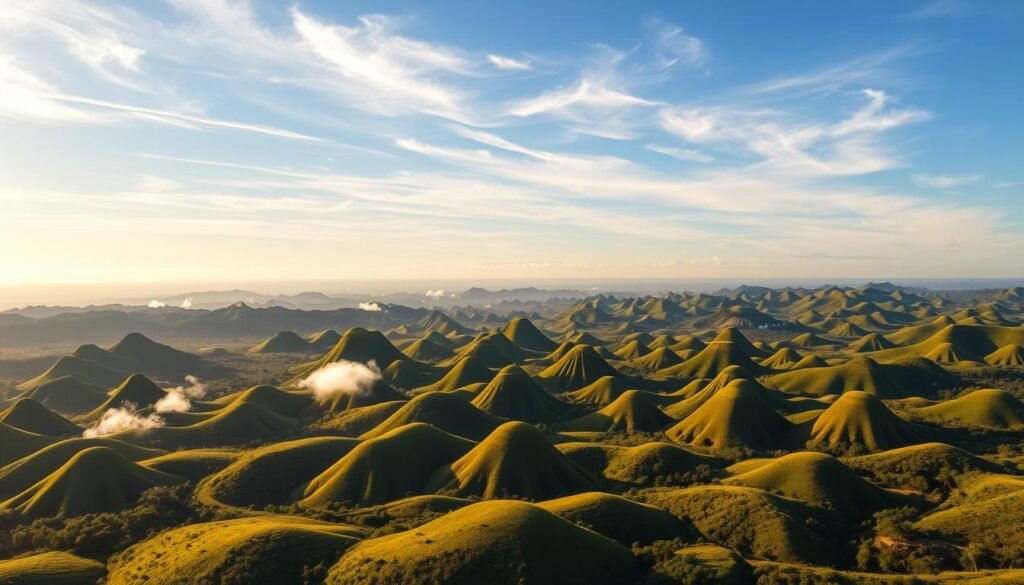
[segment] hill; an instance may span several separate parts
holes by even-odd
[[[126,379],[109,393],[107,400],[90,412],[82,417],[83,421],[97,421],[107,411],[114,408],[121,408],[131,405],[140,409],[151,406],[166,396],[166,392],[145,376],[141,374],[133,374]]]
[[[733,366],[738,366],[748,373],[759,373],[765,370],[751,359],[751,355],[765,355],[751,345],[749,346],[754,353],[748,353],[743,350],[743,344],[731,341],[712,341],[702,350],[698,354],[682,363],[659,372],[658,374],[692,378],[713,378],[727,368]]]
[[[557,362],[541,371],[537,376],[547,381],[559,391],[577,390],[593,383],[605,376],[621,377],[620,373],[610,365],[590,345],[577,345]]]
[[[440,392],[428,392],[419,395],[404,404],[388,418],[361,436],[362,439],[371,439],[381,436],[406,425],[414,423],[425,423],[451,434],[476,441],[481,440],[502,423],[500,420],[469,403],[464,397],[452,393]]]
[[[874,352],[895,347],[893,343],[877,332],[870,333],[851,343],[847,346],[853,351],[859,353],[863,353]]]
[[[625,546],[632,546],[634,542],[644,545],[660,540],[670,540],[674,538],[690,536],[690,532],[685,524],[665,510],[633,501],[619,496],[600,492],[588,492],[539,503],[538,506],[576,524],[612,539]]]
[[[474,331],[462,325],[441,311],[437,310],[433,310],[420,320],[415,323],[416,326],[425,332],[437,332],[444,336],[455,335],[472,335]]]
[[[769,357],[760,361],[760,366],[778,370],[781,369],[789,369],[798,363],[803,357],[795,349],[788,347],[782,347]]]
[[[327,329],[313,334],[308,337],[307,342],[311,348],[323,351],[328,350],[337,344],[343,335],[332,329]]]
[[[360,327],[356,327],[348,330],[336,344],[320,359],[297,368],[298,375],[294,381],[296,382],[305,378],[311,373],[327,365],[342,360],[364,363],[375,362],[378,368],[383,369],[395,361],[406,357],[379,331],[371,331]]]
[[[432,490],[426,489],[432,473],[441,466],[450,463],[470,451],[474,444],[470,441],[450,434],[423,423],[413,423],[393,430],[383,435],[361,443],[310,482],[304,491],[303,505],[313,507],[324,506],[332,502],[347,502],[360,506],[384,503]]]
[[[540,331],[530,320],[522,317],[518,317],[510,320],[502,330],[503,334],[516,345],[522,348],[534,351],[547,353],[553,351],[557,346],[557,344]]]
[[[19,459],[0,467],[0,499],[5,499],[28,489],[48,476],[70,460],[75,454],[92,447],[106,447],[112,449],[131,461],[139,461],[162,455],[164,451],[140,447],[114,439],[105,438],[72,438],[50,444]]]
[[[667,436],[677,442],[719,449],[732,446],[742,446],[758,450],[767,450],[785,446],[790,440],[791,424],[775,411],[762,390],[748,380],[739,379],[733,381],[716,392],[691,414],[667,431]]]
[[[227,406],[238,403],[246,403],[258,406],[273,413],[292,418],[299,418],[313,403],[312,397],[304,393],[286,391],[278,387],[266,385],[260,385],[251,387],[240,392],[224,396],[214,401],[214,405]]]
[[[130,333],[108,350],[109,354],[116,358],[115,364],[127,364],[127,371],[140,372],[167,380],[182,381],[188,375],[204,376],[209,375],[217,375],[225,373],[224,368],[209,361],[201,356],[179,350],[167,345],[156,342],[139,333]]]
[[[837,522],[826,512],[797,501],[751,487],[710,485],[664,491],[651,492],[645,496],[645,501],[690,521],[710,541],[733,549],[745,554],[770,559],[824,565],[835,563],[841,556],[841,532]]]
[[[608,375],[600,378],[591,384],[565,395],[566,397],[575,402],[594,405],[601,407],[605,406],[611,403],[629,388],[627,383],[619,377]]]
[[[835,345],[838,343],[819,336],[813,333],[804,333],[793,338],[790,343],[803,348],[811,348]]]
[[[166,448],[209,446],[241,445],[254,441],[263,441],[280,437],[299,428],[299,421],[293,418],[277,414],[253,402],[237,401],[201,421],[187,426],[154,428],[145,435],[152,442]]]
[[[248,350],[251,353],[259,354],[264,353],[298,353],[307,352],[319,348],[292,331],[281,331]]]
[[[953,324],[945,327],[920,342],[877,352],[877,359],[890,360],[916,356],[929,356],[930,354],[943,352],[949,355],[955,355],[957,360],[983,361],[989,355],[1000,348],[1009,345],[1024,345],[1024,328]]]
[[[858,357],[840,365],[803,369],[772,375],[765,380],[767,385],[790,393],[815,395],[838,394],[852,390],[862,390],[884,399],[914,396],[935,397],[939,389],[957,385],[957,378],[929,360],[921,358],[892,363],[880,363],[869,357]]]
[[[439,470],[432,480],[432,491],[439,491],[458,496],[480,496],[486,498],[496,498],[506,496],[518,496],[535,500],[541,500],[591,490],[594,486],[593,478],[566,458],[563,454],[550,444],[541,432],[534,427],[522,422],[515,421],[503,424],[470,451],[450,465]]]
[[[872,450],[886,450],[922,442],[924,438],[924,432],[894,414],[875,396],[862,391],[850,391],[843,394],[819,416],[812,426],[808,446],[824,447],[836,450],[856,446]]]
[[[383,379],[393,387],[403,389],[411,389],[423,386],[437,381],[441,375],[441,370],[430,365],[403,358],[392,362],[381,374]]]
[[[8,560],[0,561],[0,582],[9,585],[95,585],[107,572],[103,564],[90,559],[86,559],[64,552],[53,551]]]
[[[1006,391],[998,389],[980,389],[955,399],[942,402],[938,404],[917,409],[922,416],[937,421],[979,427],[1005,429],[1024,425],[1024,403]]]
[[[134,546],[110,563],[108,585],[177,585],[185,583],[216,583],[220,585],[248,585],[254,583],[302,583],[311,566],[330,566],[347,549],[356,543],[365,534],[355,527],[291,516],[262,515],[253,517],[188,525],[163,532]]]
[[[56,436],[76,436],[81,435],[82,429],[64,418],[54,413],[35,400],[27,398],[22,398],[0,413],[0,422],[22,430],[41,435]]]
[[[101,387],[81,380],[73,376],[69,375],[46,381],[35,387],[22,393],[19,398],[35,400],[49,409],[62,414],[72,415],[90,411],[104,402],[107,398],[106,394]]]
[[[702,466],[711,467],[718,467],[720,463],[716,459],[691,452],[676,445],[664,442],[650,442],[633,447],[591,443],[562,443],[557,446],[569,459],[593,475],[602,476],[609,480],[639,486],[662,485],[673,485],[686,481],[686,476]]]
[[[475,357],[469,356],[460,359],[435,383],[419,388],[415,392],[450,392],[472,384],[487,383],[493,379],[494,373],[483,361]]]
[[[1024,366],[1024,347],[1020,344],[1012,344],[1003,346],[984,357],[985,363],[995,366],[1006,367],[1020,367]]]
[[[497,369],[525,360],[528,355],[501,333],[491,333],[489,334],[482,334],[466,345],[458,350],[457,354],[448,361],[452,363],[471,356],[483,363],[486,367]]]
[[[410,531],[368,540],[354,547],[330,571],[326,583],[332,585],[358,585],[376,583],[420,583],[424,574],[431,575],[431,581],[453,585],[488,583],[496,585],[512,585],[520,583],[557,583],[561,585],[615,585],[634,582],[639,575],[630,550],[610,539],[576,525],[532,504],[514,501],[493,501],[474,504],[455,511]]]
[[[624,345],[613,353],[619,359],[629,361],[635,360],[649,354],[652,350],[639,339],[634,339]]]
[[[54,438],[22,430],[0,422],[0,443],[3,447],[0,451],[0,465],[4,465],[33,453],[54,442]]]
[[[532,423],[551,422],[563,416],[569,407],[536,384],[530,376],[519,366],[511,365],[502,369],[472,400],[472,405],[484,412],[493,416]]]
[[[360,443],[357,439],[334,437],[315,437],[273,444],[244,453],[230,464],[206,479],[196,492],[200,501],[210,501],[237,506],[261,506],[292,503],[301,495],[300,488],[328,468],[339,459],[354,449]]]
[[[560,428],[571,431],[603,432],[648,433],[658,432],[673,422],[673,419],[663,412],[648,397],[647,393],[629,389],[612,402],[600,410],[565,423]]]
[[[947,473],[951,471],[958,473],[984,472],[989,473],[1002,471],[1000,466],[953,446],[941,443],[924,443],[870,454],[843,458],[845,464],[873,481],[891,487],[905,489],[920,489],[923,484],[933,489],[938,488],[949,489]]]
[[[847,518],[862,518],[881,508],[890,507],[898,503],[898,498],[865,480],[832,456],[814,452],[797,452],[768,461],[751,470],[726,479],[723,483],[757,488],[812,504],[837,510]]]
[[[641,368],[651,371],[660,371],[680,364],[684,361],[680,356],[670,349],[666,347],[661,347],[651,351],[642,357],[637,358],[633,360],[633,364]]]
[[[173,484],[184,481],[179,477],[142,467],[109,447],[90,447],[75,454],[68,462],[45,478],[16,496],[0,503],[0,507],[15,510],[25,515],[49,517],[59,515],[72,516],[90,513],[118,511],[134,503],[141,493],[152,486]]]
[[[403,353],[413,360],[424,362],[434,362],[444,360],[453,356],[454,352],[448,347],[434,342],[426,338],[421,338],[404,348]]]
[[[72,377],[84,383],[97,387],[108,388],[116,385],[128,376],[128,372],[113,369],[73,356],[63,356],[44,372],[35,377],[17,385],[17,389],[24,392],[33,391],[47,383],[65,377]]]

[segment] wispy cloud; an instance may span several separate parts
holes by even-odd
[[[526,60],[521,60],[505,56],[490,54],[487,57],[488,61],[497,69],[511,71],[525,71],[530,70],[533,68],[530,62]]]
[[[964,186],[976,183],[982,179],[981,175],[976,174],[966,175],[942,175],[914,174],[911,179],[916,185],[940,189],[946,189]]]
[[[692,149],[683,149],[675,147],[652,144],[648,144],[645,148],[650,151],[655,152],[681,160],[690,162],[709,163],[715,161],[714,157],[707,154],[701,151]]]

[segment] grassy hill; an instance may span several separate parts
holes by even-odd
[[[412,343],[403,349],[403,353],[413,360],[424,362],[435,362],[447,359],[455,354],[449,346],[439,344],[427,338],[422,338],[416,340]]]
[[[22,430],[0,422],[0,443],[3,447],[0,451],[0,465],[4,465],[36,452],[57,440],[55,438],[41,435]]]
[[[748,380],[737,379],[716,392],[691,414],[667,431],[666,435],[676,442],[719,449],[732,446],[741,446],[757,450],[768,450],[786,446],[791,440],[792,425],[776,411],[761,388]]]
[[[264,515],[254,517],[189,525],[161,533],[132,547],[110,564],[108,585],[179,585],[185,583],[216,583],[220,585],[249,585],[253,583],[303,583],[303,573],[317,565],[332,565],[344,551],[358,542],[364,532],[354,527],[289,516]]]
[[[818,417],[811,430],[808,445],[833,449],[840,449],[856,446],[872,450],[887,450],[925,441],[925,432],[895,415],[875,396],[862,391],[850,391],[843,394]]]
[[[675,366],[659,371],[660,375],[694,378],[713,378],[727,368],[737,366],[750,373],[759,373],[765,370],[751,359],[752,355],[764,355],[747,342],[754,353],[748,353],[743,349],[745,345],[731,341],[712,341],[702,350],[691,358]]]
[[[364,541],[348,552],[330,571],[326,583],[333,585],[355,585],[383,583],[412,583],[428,581],[453,585],[541,583],[557,583],[561,585],[616,585],[633,582],[640,576],[630,550],[612,540],[574,524],[532,504],[514,501],[493,501],[478,503],[462,508],[410,531]]]
[[[18,398],[33,399],[53,411],[66,415],[72,415],[81,414],[92,410],[104,402],[107,398],[105,391],[99,386],[79,379],[71,375],[67,375],[46,381],[22,393]]]
[[[577,390],[593,383],[605,376],[621,377],[620,373],[605,361],[592,346],[580,344],[574,347],[557,362],[541,371],[538,376],[545,380],[555,388],[561,391]]]
[[[558,345],[538,329],[528,318],[518,317],[510,320],[502,330],[503,334],[516,345],[522,348],[534,351],[547,353],[553,351]]]
[[[539,430],[523,422],[510,422],[502,425],[462,457],[437,472],[431,482],[432,490],[458,496],[480,496],[486,498],[517,496],[535,500],[543,500],[592,489],[595,485],[592,477],[569,460],[547,440]]]
[[[927,488],[950,488],[948,475],[950,471],[963,474],[976,471],[991,472],[1002,471],[1001,467],[961,449],[947,444],[933,442],[893,449],[871,454],[843,458],[842,461],[849,467],[879,484],[902,489],[920,489],[923,485]]]
[[[64,552],[53,551],[0,561],[0,583],[7,585],[94,585],[107,574],[103,564],[93,560],[83,558]]]
[[[678,537],[693,537],[692,531],[680,520],[665,510],[633,501],[619,496],[600,492],[588,492],[539,503],[538,506],[576,524],[589,529],[614,540],[625,546],[630,546],[634,543],[647,544],[660,540],[671,540]]]
[[[648,485],[672,485],[684,480],[686,475],[696,471],[700,466],[720,467],[719,461],[710,457],[691,452],[676,445],[664,442],[651,442],[632,447],[592,443],[564,443],[557,446],[569,459],[595,476],[602,476],[610,480],[638,486]]]
[[[133,374],[128,377],[118,386],[109,392],[107,400],[87,414],[81,417],[81,421],[88,422],[99,420],[104,413],[113,408],[121,408],[131,405],[140,409],[151,406],[166,396],[166,392],[147,377],[141,374]]]
[[[258,354],[267,353],[300,353],[312,351],[319,349],[308,341],[292,331],[280,331],[257,345],[249,349],[250,353]]]
[[[1,503],[0,507],[15,510],[23,514],[34,516],[78,515],[99,512],[115,512],[130,506],[145,489],[159,485],[167,485],[182,482],[182,478],[140,466],[109,447],[97,446],[85,449],[77,453],[62,466],[34,485],[17,495]]]
[[[450,392],[472,384],[487,383],[493,379],[494,373],[483,361],[475,357],[470,356],[459,359],[451,367],[437,382],[417,389],[416,392]]]
[[[925,418],[939,422],[950,422],[958,424],[979,427],[1004,429],[1024,426],[1024,403],[1005,390],[993,389],[980,389],[955,399],[915,410]]]
[[[35,400],[28,398],[22,398],[0,413],[0,422],[22,430],[38,434],[58,437],[65,436],[77,436],[82,433],[82,429],[59,415],[51,411]]]
[[[658,408],[654,402],[647,397],[647,393],[635,390],[628,390],[601,410],[570,421],[560,426],[563,430],[595,432],[623,432],[627,433],[646,432],[653,433],[661,430],[671,424],[674,420]]]
[[[467,401],[465,397],[446,392],[428,392],[417,396],[403,405],[389,417],[361,436],[364,440],[375,438],[412,423],[425,423],[451,434],[477,441],[481,440],[501,424],[501,420],[481,410]]]
[[[115,386],[128,376],[128,372],[106,367],[96,363],[73,356],[62,356],[52,366],[34,378],[25,381],[17,385],[17,389],[24,392],[34,391],[46,383],[65,377],[70,376],[80,381],[96,387],[107,388]]]
[[[958,382],[955,376],[947,372],[930,360],[921,358],[906,360],[896,363],[880,363],[869,357],[858,357],[840,365],[802,369],[773,375],[766,379],[766,384],[789,393],[814,395],[839,394],[852,390],[861,390],[885,399],[913,396],[934,397],[939,389],[955,386]]]
[[[413,423],[393,430],[383,435],[361,443],[310,482],[304,491],[303,505],[313,507],[326,505],[332,502],[349,502],[356,505],[375,505],[434,490],[427,488],[433,472],[441,466],[450,463],[470,451],[474,443],[422,423]]]
[[[530,423],[552,422],[562,417],[570,407],[541,388],[520,366],[511,365],[502,369],[473,399],[471,404],[480,410],[493,416],[507,419],[524,421]]]

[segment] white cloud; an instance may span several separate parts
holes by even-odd
[[[514,105],[510,111],[513,116],[526,117],[542,114],[566,114],[575,108],[604,109],[626,108],[640,106],[652,106],[656,103],[610,87],[603,80],[595,78],[584,78],[572,87],[552,91]]]
[[[191,309],[193,304],[193,298],[191,297],[187,297],[189,298],[184,299],[181,304],[181,308],[186,309]]]
[[[489,54],[487,58],[490,63],[498,69],[512,71],[520,71],[531,70],[532,66],[530,62],[525,60],[519,60],[509,57],[493,54]]]
[[[164,303],[158,300],[155,299],[150,301],[147,305],[148,308],[151,308],[156,309],[166,307],[166,303]]]
[[[655,152],[681,160],[690,162],[709,163],[715,161],[714,157],[698,150],[688,149],[682,149],[675,147],[652,144],[648,144],[645,148],[650,151]]]
[[[969,185],[979,182],[982,177],[976,174],[968,175],[940,175],[916,174],[912,176],[912,180],[916,185],[940,189],[946,189]]]
[[[647,24],[653,31],[655,47],[662,67],[667,68],[678,64],[692,68],[698,68],[706,65],[710,57],[704,42],[694,36],[687,34],[683,28],[653,20]]]
[[[378,312],[383,310],[379,304],[375,302],[361,302],[357,305],[360,310],[372,312]]]
[[[328,401],[337,396],[348,394],[360,394],[369,392],[376,383],[382,379],[380,371],[375,362],[371,361],[366,364],[344,360],[340,360],[322,367],[311,374],[300,383],[300,387],[311,389],[317,401],[322,403]]]
[[[127,403],[122,408],[112,408],[105,411],[99,420],[92,426],[84,430],[83,437],[97,437],[126,432],[143,433],[150,430],[164,426],[164,422],[162,418],[155,414],[144,416],[137,413],[135,404]]]
[[[425,292],[425,296],[436,300],[439,299],[445,295],[445,291],[442,289],[429,289]]]
[[[454,50],[401,36],[395,32],[394,22],[386,16],[361,16],[358,26],[327,25],[293,8],[292,15],[294,28],[300,37],[304,48],[321,59],[329,69],[341,77],[332,87],[359,102],[362,107],[386,113],[417,111],[457,119],[464,119],[464,92],[431,77],[437,73],[466,73],[469,68],[465,60]]]
[[[198,378],[192,375],[187,375],[185,379],[189,386],[180,386],[173,388],[167,390],[167,394],[154,404],[154,409],[157,413],[180,412],[189,412],[192,408],[192,400],[200,399],[206,395],[206,387],[202,384]]]

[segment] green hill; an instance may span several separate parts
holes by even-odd
[[[99,420],[106,411],[113,408],[121,408],[132,405],[141,409],[151,406],[168,394],[143,374],[132,374],[118,386],[109,392],[107,400],[80,419],[87,422]]]
[[[712,342],[725,342],[734,344],[743,353],[751,357],[764,357],[768,355],[765,351],[759,349],[744,336],[740,330],[734,327],[727,327],[720,330],[713,339]]]
[[[465,357],[458,360],[441,379],[434,383],[417,389],[417,393],[424,392],[450,392],[472,384],[487,383],[493,379],[494,373],[483,361],[475,357]]]
[[[550,365],[557,362],[573,348],[576,344],[570,341],[564,341],[542,358],[533,361],[533,363],[545,365]]]
[[[586,331],[578,331],[570,335],[566,340],[576,345],[589,345],[593,347],[603,346],[607,345],[607,342]]]
[[[670,349],[677,352],[688,351],[698,352],[702,350],[706,347],[706,344],[696,337],[691,335],[680,336],[677,342],[670,346]]]
[[[761,489],[812,504],[836,510],[848,518],[862,518],[881,508],[897,505],[900,501],[897,497],[868,482],[830,455],[813,452],[797,452],[771,460],[750,471],[733,476],[723,481],[726,485],[739,485]]]
[[[731,446],[743,446],[758,450],[767,450],[785,446],[789,442],[792,425],[775,411],[763,391],[749,381],[740,379],[735,380],[716,392],[690,415],[668,430],[666,434],[676,442],[719,449]]]
[[[240,392],[227,395],[215,400],[214,405],[227,406],[234,404],[245,403],[258,406],[276,414],[293,418],[300,417],[313,403],[312,397],[304,393],[286,391],[274,386],[261,385],[251,387]]]
[[[382,380],[377,380],[368,388],[362,391],[336,393],[319,405],[329,412],[337,412],[394,401],[405,400],[407,397]]]
[[[181,477],[190,482],[195,483],[223,469],[239,458],[239,451],[229,448],[209,448],[203,449],[181,450],[164,454],[138,462],[143,466],[152,469]]]
[[[895,415],[875,396],[862,391],[850,391],[843,394],[819,416],[812,426],[808,446],[820,446],[835,449],[857,446],[873,450],[885,450],[923,442],[925,432]]]
[[[415,324],[425,332],[437,332],[444,336],[457,335],[472,335],[474,331],[462,325],[441,311],[437,310],[433,310],[426,316]]]
[[[706,402],[720,390],[736,380],[743,380],[742,384],[754,387],[759,391],[764,391],[763,386],[746,378],[745,372],[738,366],[731,366],[723,370],[711,380],[700,378],[694,380],[704,380],[703,384],[698,382],[693,386],[684,387],[685,391],[678,401],[668,404],[664,409],[667,414],[673,418],[681,420],[690,415]]]
[[[855,337],[859,338],[868,334],[867,330],[863,329],[852,323],[848,322],[844,322],[835,326],[828,331],[828,334],[835,337],[846,337],[850,338]]]
[[[57,439],[22,430],[0,422],[0,444],[2,448],[0,452],[0,465],[4,465],[33,453],[54,442]]]
[[[38,402],[29,398],[22,398],[0,413],[0,422],[22,430],[41,435],[56,436],[77,436],[82,433],[82,429],[59,415],[54,413]]]
[[[789,393],[814,395],[837,394],[852,390],[862,390],[884,399],[918,396],[934,397],[939,389],[957,385],[957,378],[932,362],[922,358],[902,361],[897,363],[880,363],[868,357],[858,357],[840,365],[805,369],[777,374],[767,378],[766,384]]]
[[[72,415],[84,413],[92,410],[104,402],[107,398],[106,394],[101,387],[81,380],[70,375],[46,381],[23,393],[18,397],[35,400],[49,409],[62,414]]]
[[[673,490],[652,492],[644,498],[646,502],[666,510],[681,518],[688,520],[710,541],[731,548],[747,555],[770,559],[824,565],[829,565],[838,561],[842,554],[843,534],[835,519],[826,512],[798,501],[776,495],[757,488],[734,486],[709,485]]]
[[[949,480],[942,475],[950,470],[960,474],[979,471],[986,472],[997,472],[1001,470],[1000,466],[953,446],[941,443],[924,443],[860,456],[848,457],[842,459],[846,465],[879,484],[902,489],[920,489],[922,483],[930,487],[940,487],[949,488],[944,483]]]
[[[906,346],[915,344],[923,341],[951,325],[955,324],[955,321],[947,316],[941,316],[926,324],[910,326],[904,327],[893,332],[885,335],[886,339],[897,346]]]
[[[644,444],[632,447],[593,443],[564,443],[557,445],[558,449],[572,461],[595,476],[602,476],[610,480],[639,486],[662,485],[672,485],[684,480],[685,475],[695,471],[699,466],[718,467],[720,463],[716,459],[691,452],[676,445],[664,442],[649,442]]]
[[[301,497],[301,488],[355,448],[360,443],[357,439],[334,437],[315,437],[272,444],[243,454],[228,466],[208,478],[197,490],[197,496],[200,501],[212,501],[237,506],[261,506],[290,503]]]
[[[983,361],[986,356],[1006,345],[1024,345],[1024,327],[1005,327],[955,324],[947,326],[916,343],[886,350],[874,354],[879,360],[893,360],[907,357],[922,356],[939,353],[955,356],[957,360]]]
[[[519,366],[511,365],[502,369],[472,401],[472,405],[493,416],[532,423],[551,422],[558,419],[565,414],[569,407],[536,384],[530,376]]]
[[[896,347],[893,343],[877,332],[870,333],[851,343],[847,346],[853,351],[859,353],[866,353],[879,351]]]
[[[529,350],[548,353],[554,350],[557,346],[557,344],[540,331],[529,319],[518,317],[510,320],[502,330],[504,335],[519,347]]]
[[[541,371],[538,375],[560,391],[577,390],[593,383],[605,376],[621,377],[620,373],[610,365],[590,345],[577,345],[557,362]]]
[[[447,359],[453,356],[454,352],[448,347],[434,342],[426,338],[421,338],[404,348],[403,353],[413,360],[424,362],[435,362]]]
[[[298,353],[319,349],[308,341],[292,331],[281,331],[257,345],[249,349],[249,352],[257,354],[266,353]]]
[[[262,441],[282,436],[299,427],[299,421],[293,418],[277,414],[255,403],[240,401],[223,408],[214,415],[196,424],[176,428],[166,427],[154,429],[148,433],[163,447],[181,447],[241,445],[254,441]]]
[[[816,355],[806,355],[788,369],[791,371],[808,368],[823,367],[829,366],[828,362],[821,357]]]
[[[580,526],[612,539],[625,546],[630,546],[634,543],[645,545],[660,540],[669,540],[679,537],[692,536],[685,524],[665,510],[633,501],[620,496],[599,492],[588,492],[539,503],[538,506]]]
[[[72,356],[63,356],[49,368],[38,376],[17,385],[17,389],[24,392],[34,391],[44,384],[67,376],[71,376],[85,383],[104,388],[114,387],[128,376],[128,372],[112,369],[93,362]]]
[[[523,422],[515,421],[503,424],[470,451],[449,466],[439,470],[432,481],[432,490],[459,496],[480,496],[486,498],[497,498],[505,496],[519,496],[537,501],[590,490],[594,487],[593,478],[569,460],[549,442],[539,430]]]
[[[76,454],[88,448],[102,446],[113,450],[129,460],[139,461],[162,455],[164,451],[140,447],[114,439],[105,438],[71,438],[51,444],[34,451],[22,458],[0,467],[0,496],[7,498],[26,490],[42,480],[65,464]]]
[[[479,361],[489,368],[498,369],[524,360],[527,354],[501,333],[482,334],[460,349],[454,357],[450,359],[448,363],[455,363],[463,359],[471,357]]]
[[[408,359],[400,359],[392,362],[382,373],[383,379],[390,385],[396,388],[411,389],[424,386],[438,381],[441,375],[441,370],[432,366]]]
[[[641,432],[653,433],[662,430],[674,420],[663,412],[648,397],[647,393],[629,389],[612,402],[600,410],[565,423],[560,428],[571,431],[636,433]]]
[[[350,547],[363,537],[363,532],[355,527],[290,516],[261,515],[252,517],[187,525],[163,532],[132,547],[110,563],[108,585],[164,585],[203,584],[234,585],[303,583],[310,567],[331,565]]]
[[[61,467],[31,487],[0,504],[2,508],[11,509],[27,515],[48,517],[59,515],[72,516],[90,513],[118,511],[133,504],[142,492],[157,485],[167,485],[182,482],[182,478],[142,467],[111,448],[98,446],[85,449],[77,453]]]
[[[584,585],[616,585],[635,582],[639,576],[637,566],[629,549],[605,537],[576,525],[532,504],[514,501],[477,502],[409,531],[364,541],[347,553],[330,571],[326,583],[330,585],[348,585],[433,582],[449,585],[475,585],[481,583],[500,585],[535,584]]]
[[[464,398],[453,393],[441,392],[427,392],[417,396],[401,406],[397,411],[371,430],[362,435],[362,439],[370,439],[378,437],[411,423],[425,423],[451,434],[476,441],[481,440],[501,424],[500,420],[479,409]]]
[[[983,389],[974,391],[964,396],[937,404],[917,409],[918,413],[927,418],[941,422],[953,422],[958,424],[978,427],[1006,429],[1024,425],[1024,403],[1008,392],[998,389]]]
[[[293,382],[304,379],[311,373],[327,365],[342,360],[364,363],[375,362],[379,368],[384,369],[394,361],[405,357],[382,333],[357,327],[348,330],[336,344],[320,359],[303,365],[296,369],[298,375]]]
[[[110,349],[109,353],[130,366],[129,371],[144,372],[150,375],[173,380],[182,380],[188,375],[202,375],[223,371],[220,367],[213,364],[201,356],[176,349],[167,345],[156,342],[139,333],[130,333]]]
[[[747,372],[756,374],[761,372],[765,369],[753,362],[750,355],[764,355],[750,344],[750,348],[757,353],[747,353],[742,349],[743,345],[732,341],[713,341],[696,355],[682,363],[658,372],[663,375],[693,378],[713,378],[730,366],[738,366]]]
[[[423,423],[413,423],[361,443],[340,459],[332,466],[311,481],[305,489],[302,504],[306,506],[324,506],[332,502],[348,502],[355,505],[371,505],[389,502],[411,495],[433,490],[427,489],[432,473],[441,466],[450,463],[470,451],[474,444],[470,441],[450,434]]]
[[[324,351],[328,350],[335,346],[341,339],[342,335],[333,329],[329,329],[315,333],[307,338],[307,342],[311,348]]]
[[[608,375],[600,378],[591,384],[565,395],[566,397],[575,402],[594,405],[601,407],[605,406],[611,403],[629,388],[628,384],[619,377]]]
[[[35,554],[8,560],[0,561],[0,583],[7,585],[94,585],[106,575],[106,569],[102,563],[63,552],[54,551]]]

